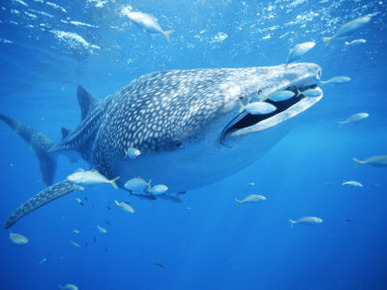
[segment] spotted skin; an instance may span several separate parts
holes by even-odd
[[[231,121],[240,117],[240,100],[247,104],[252,97],[263,96],[305,81],[316,83],[320,76],[320,67],[314,64],[289,64],[285,69],[284,65],[267,67],[175,70],[156,72],[139,77],[117,92],[102,99],[97,99],[81,86],[78,87],[77,95],[81,110],[81,122],[74,130],[62,129],[62,140],[56,144],[42,134],[25,124],[1,114],[0,118],[25,140],[38,158],[41,165],[42,179],[48,187],[20,206],[9,218],[5,225],[7,229],[25,215],[47,203],[77,189],[66,180],[52,185],[56,166],[55,153],[63,153],[75,151],[94,168],[109,179],[119,176],[118,185],[122,190],[125,182],[130,179],[139,176],[156,184],[168,184],[170,194],[156,197],[180,202],[181,198],[173,193],[182,192],[215,182],[249,165],[271,147],[278,138],[267,143],[264,139],[241,138],[240,146],[226,147],[218,139],[223,137]],[[126,157],[126,150],[131,147],[141,150],[141,156],[133,160]],[[307,102],[303,109],[288,115],[293,117],[313,104]],[[207,164],[216,164],[218,169],[213,171]],[[157,199],[153,196],[144,196],[149,199]],[[280,120],[289,118],[284,115]]]

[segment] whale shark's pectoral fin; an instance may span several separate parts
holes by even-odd
[[[66,180],[64,180],[48,187],[41,191],[37,194],[19,206],[8,218],[4,226],[5,229],[9,229],[13,225],[20,219],[25,216],[31,212],[48,203],[64,195],[77,190],[77,186],[71,183]]]

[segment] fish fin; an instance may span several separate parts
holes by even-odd
[[[63,138],[64,139],[68,136],[71,131],[72,130],[64,127],[62,127],[61,130],[62,135],[62,139],[61,139],[63,142]]]
[[[169,35],[174,32],[174,30],[170,30],[168,31],[164,31],[163,33],[169,43],[171,42],[170,39]]]
[[[37,194],[19,206],[8,218],[4,226],[5,229],[8,229],[20,219],[33,211],[50,202],[62,196],[72,192],[76,191],[77,186],[73,184],[66,180],[64,180],[48,187],[41,191]]]
[[[323,37],[323,41],[324,41],[326,46],[328,46],[333,39],[335,37]]]
[[[237,203],[237,205],[241,205],[239,204],[243,203],[239,200],[235,198],[235,200]]]
[[[57,166],[56,157],[48,151],[56,144],[41,133],[32,128],[26,124],[21,122],[0,113],[0,120],[4,121],[8,126],[12,129],[27,143],[32,151],[33,151],[39,162],[41,175],[44,184],[47,186],[51,185],[53,183],[55,171]]]
[[[356,158],[352,158],[354,159],[352,160],[356,162],[356,167],[361,166],[359,165],[363,164],[363,161],[360,160]]]
[[[81,111],[81,120],[84,120],[89,114],[97,105],[100,101],[83,87],[84,86],[79,85],[77,89],[77,97],[78,101]]]
[[[115,188],[118,189],[118,187],[116,183],[116,181],[121,177],[119,176],[111,180],[110,181],[111,185]]]
[[[147,184],[148,186],[148,195],[151,195],[151,181],[153,180],[150,179]]]
[[[290,224],[290,228],[292,229],[294,225],[295,224],[298,222],[291,219],[289,219]]]

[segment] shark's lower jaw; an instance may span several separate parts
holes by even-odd
[[[277,90],[276,91],[288,90],[293,92],[296,94],[291,98],[284,101],[275,102],[268,99],[266,102],[273,104],[277,109],[272,113],[264,115],[254,115],[242,112],[229,123],[224,129],[221,135],[220,143],[224,144],[225,139],[254,133],[268,129],[288,120],[301,113],[322,99],[323,95],[316,97],[307,97],[298,93],[308,89],[317,87],[317,79],[311,81],[299,82],[299,84],[294,84],[288,87]]]

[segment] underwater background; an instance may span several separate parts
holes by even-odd
[[[314,41],[317,45],[298,61],[318,63],[323,69],[322,80],[343,75],[351,77],[351,83],[324,85],[324,99],[298,117],[293,129],[268,153],[251,166],[219,182],[183,195],[183,202],[149,201],[129,197],[125,191],[103,186],[69,194],[41,208],[19,221],[11,230],[29,237],[29,243],[21,246],[11,243],[8,230],[0,230],[0,289],[59,289],[57,285],[74,284],[81,289],[387,289],[387,168],[364,165],[355,168],[354,156],[362,160],[375,155],[387,155],[387,98],[386,93],[387,57],[387,7],[385,1],[338,0],[216,1],[116,1],[2,0],[0,4],[0,112],[27,123],[56,141],[61,139],[61,127],[74,128],[81,119],[75,93],[79,83],[101,99],[140,75],[159,70],[201,68],[266,66],[284,63],[291,48],[304,41]],[[0,221],[4,222],[14,209],[43,188],[37,160],[24,142],[4,124],[0,122]],[[122,12],[123,7],[154,15],[164,30],[174,30],[169,44],[162,34],[150,34],[131,22]],[[331,36],[345,23],[364,15],[371,15],[371,21],[359,30],[326,46],[321,37]],[[60,181],[80,167],[88,168],[85,162],[72,163],[60,156],[55,180]],[[314,215],[325,221],[315,226],[295,225],[291,230],[289,220]],[[268,198],[263,203],[237,205],[234,198],[242,198],[250,194],[262,194]],[[360,111],[371,115],[361,122],[338,127],[338,122]],[[132,216],[114,207],[114,199],[128,201],[136,210]],[[342,181],[357,180],[365,187],[342,186]],[[361,38],[366,39],[364,44],[349,46],[343,42]],[[97,230],[98,224],[108,230],[105,234]],[[83,207],[76,201],[76,197],[82,198]],[[77,242],[81,247],[75,247],[69,241]]]

